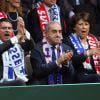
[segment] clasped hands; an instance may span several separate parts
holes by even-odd
[[[62,55],[57,59],[57,63],[60,65],[61,64],[67,64],[70,59],[72,58],[73,54],[73,52],[71,51],[67,52],[62,53]]]
[[[25,37],[26,39],[25,34],[26,29],[25,31],[25,25],[24,20],[20,17],[18,17],[17,22],[17,31],[18,29],[17,35],[16,35],[19,41],[21,42],[25,42]]]
[[[92,48],[88,50],[87,50],[86,54],[87,56],[91,56],[96,54],[100,54],[100,42],[98,40],[97,45],[97,47],[96,48]]]

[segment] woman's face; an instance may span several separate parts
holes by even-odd
[[[82,39],[86,38],[88,33],[89,33],[90,26],[89,22],[85,21],[81,19],[77,22],[77,23],[74,28],[74,30],[78,36]]]
[[[9,4],[14,7],[17,8],[21,7],[20,6],[20,2],[22,1],[18,0],[9,0]]]

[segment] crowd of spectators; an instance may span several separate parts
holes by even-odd
[[[100,45],[100,0],[0,0],[0,47],[5,48],[1,51],[0,49],[2,61],[2,67],[0,73],[0,85],[20,85],[43,84],[43,85],[50,84],[64,84],[68,83],[93,82],[100,82]],[[24,59],[17,67],[21,68],[21,63],[23,66],[23,71],[25,67],[24,75],[26,75],[23,80],[20,76],[21,74],[16,71],[12,66],[11,59],[14,63],[18,57],[21,58],[24,52]],[[14,45],[17,44],[21,46],[21,50],[18,51],[18,55],[13,54],[9,55],[9,53],[15,46],[18,50],[20,48]],[[3,55],[7,56],[7,65],[5,64]],[[12,73],[14,74],[11,80],[8,76]],[[4,37],[6,40],[5,42],[2,38],[2,34],[5,34]],[[17,42],[13,42],[15,37]],[[5,76],[4,68],[7,72]],[[53,53],[53,51],[51,47],[55,48]],[[55,59],[52,58],[55,54]],[[18,79],[18,84],[14,84],[17,82]],[[4,53],[8,51],[8,54]],[[11,73],[11,67],[13,71]],[[56,53],[53,55],[54,51]],[[13,59],[15,56],[15,60]]]

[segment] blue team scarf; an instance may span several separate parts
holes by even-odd
[[[78,36],[77,35],[72,33],[70,36],[69,36],[71,41],[74,46],[74,47],[76,50],[78,54],[80,54],[84,52],[84,49]]]
[[[50,17],[51,21],[55,21],[60,22],[60,18],[59,15],[60,17],[59,11],[59,7],[55,4],[49,9],[50,15]]]
[[[62,76],[62,72],[60,68],[58,68],[57,71],[57,75],[56,77],[54,73],[56,72],[53,72],[48,75],[48,84],[62,84],[63,82]],[[46,39],[43,39],[42,43],[43,41],[43,52],[45,56],[45,59],[47,64],[53,61],[52,60],[51,54],[52,56],[51,51],[52,53],[51,48]],[[62,50],[61,46],[58,46],[57,51],[58,52],[57,55],[58,53],[57,57],[59,57],[61,55],[62,51]]]
[[[7,50],[9,51],[5,51],[2,55],[3,63],[3,77],[1,81],[0,82],[7,81],[11,81],[16,79],[16,76],[19,80],[20,79],[26,82],[27,81],[29,80],[26,78],[25,70],[24,57],[24,52],[20,45],[18,44],[14,44],[16,45],[11,48]],[[1,44],[4,42],[0,41],[0,45]]]

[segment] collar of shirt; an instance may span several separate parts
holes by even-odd
[[[48,46],[48,48],[50,49],[50,53],[52,56],[52,51],[51,47],[53,47],[47,40]],[[57,55],[57,49],[59,46],[59,45],[58,43],[55,47],[56,58],[58,58]]]

